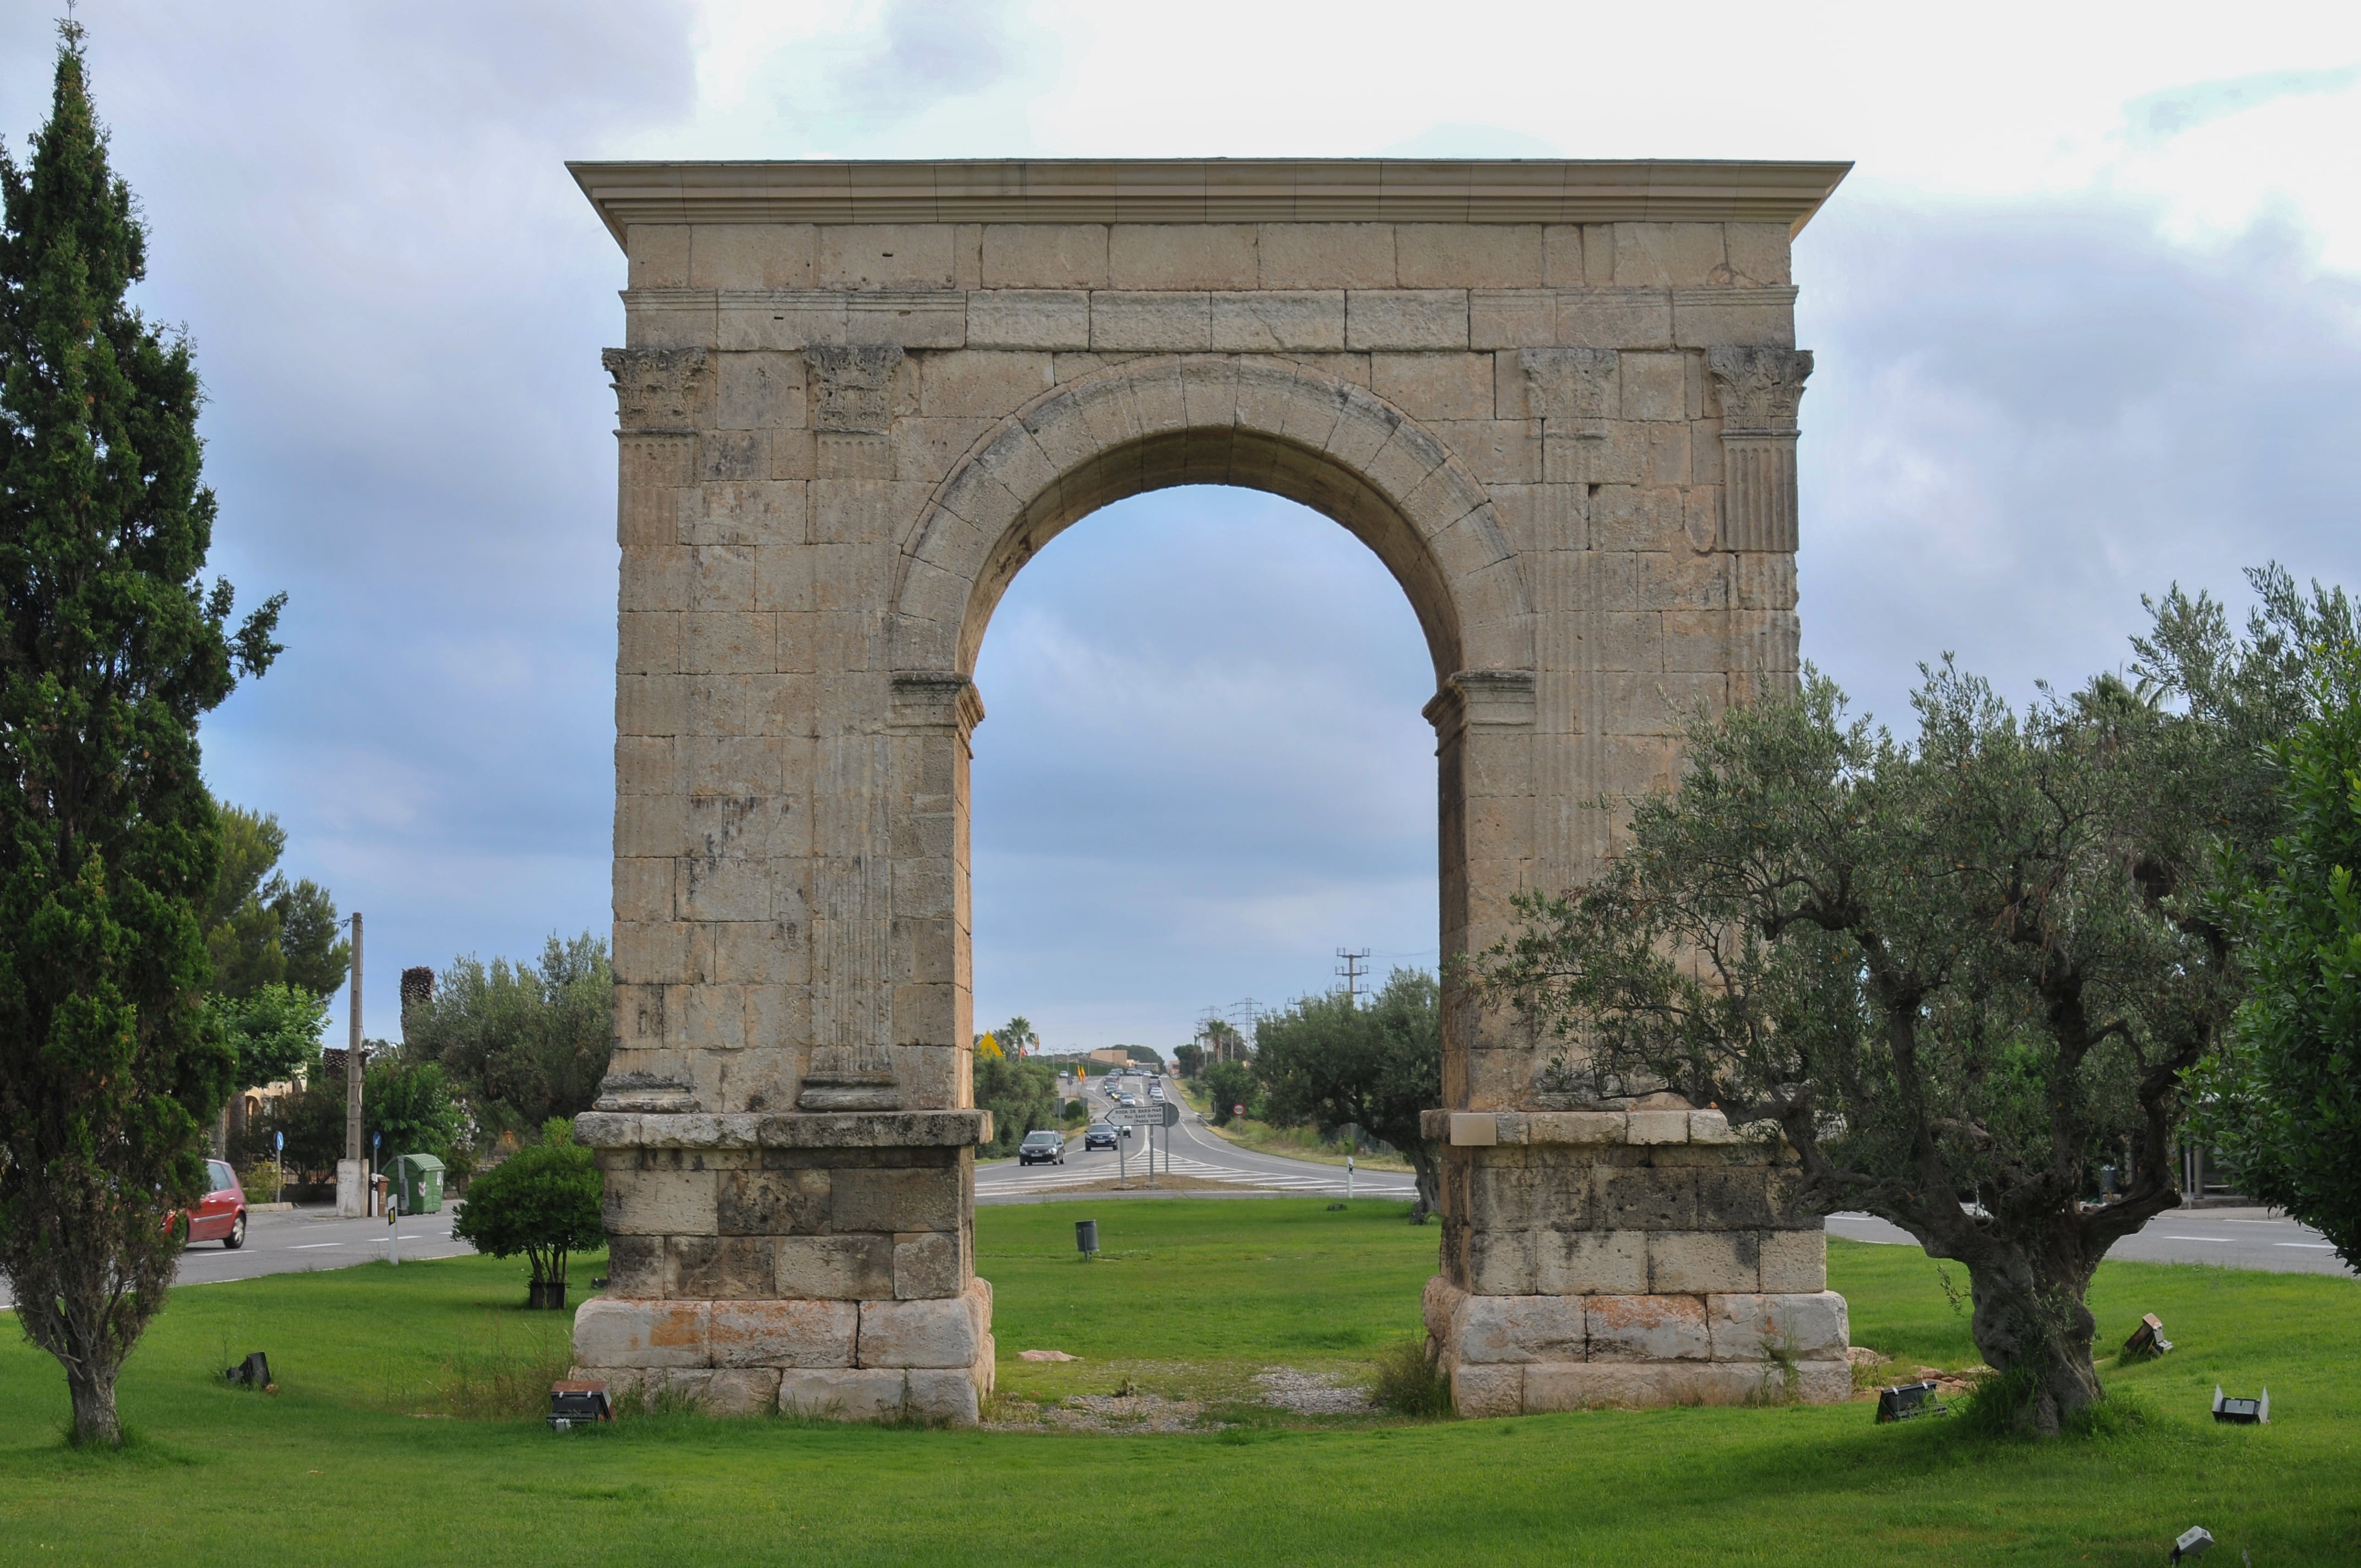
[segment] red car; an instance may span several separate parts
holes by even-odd
[[[248,1225],[244,1193],[233,1168],[223,1160],[205,1161],[210,1189],[193,1211],[176,1211],[167,1218],[167,1227],[177,1232],[184,1243],[219,1240],[227,1251],[242,1247]]]

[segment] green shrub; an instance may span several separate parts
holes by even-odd
[[[568,1253],[597,1250],[603,1243],[601,1217],[602,1181],[588,1148],[574,1142],[569,1122],[552,1118],[540,1144],[527,1146],[499,1166],[476,1177],[451,1234],[500,1258],[525,1254],[532,1268],[528,1304],[536,1307],[563,1308]]]
[[[1423,1336],[1398,1341],[1380,1353],[1376,1363],[1376,1378],[1370,1396],[1379,1409],[1416,1420],[1444,1419],[1454,1414],[1449,1376],[1428,1354]]]

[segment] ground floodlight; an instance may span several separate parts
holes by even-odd
[[[2174,1349],[2172,1343],[2164,1337],[2162,1322],[2155,1313],[2145,1315],[2123,1347],[2124,1355],[2132,1358],[2155,1358]]]
[[[550,1411],[546,1419],[551,1431],[567,1432],[576,1425],[590,1425],[613,1420],[612,1409],[609,1397],[609,1385],[602,1381],[561,1381],[552,1385]]]
[[[1880,1391],[1875,1422],[1879,1424],[1924,1417],[1949,1414],[1948,1408],[1937,1402],[1938,1383],[1928,1380],[1886,1387]]]
[[[2225,1398],[2222,1387],[2217,1384],[2213,1401],[2212,1409],[2214,1420],[2237,1424],[2268,1424],[2269,1399],[2267,1387],[2258,1398]]]
[[[2169,1562],[2175,1563],[2202,1555],[2214,1544],[2213,1537],[2202,1527],[2192,1527],[2177,1539]]]
[[[1076,1239],[1078,1251],[1086,1256],[1094,1255],[1099,1249],[1097,1224],[1094,1220],[1083,1220],[1075,1223]]]
[[[259,1389],[270,1387],[272,1383],[266,1354],[258,1351],[249,1354],[237,1365],[226,1369],[224,1375],[226,1382]]]

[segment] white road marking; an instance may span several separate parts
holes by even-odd
[[[336,1247],[347,1245],[343,1242],[330,1242],[318,1244],[302,1244],[290,1248],[290,1250],[310,1250],[326,1247]]]
[[[2281,1242],[2271,1245],[2283,1247],[2292,1247],[2314,1250],[2334,1250],[2334,1244],[2318,1244],[2297,1242]]]
[[[2170,1234],[2166,1234],[2156,1239],[2230,1245],[2230,1238]]]

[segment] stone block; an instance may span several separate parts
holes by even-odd
[[[833,1175],[832,1223],[836,1232],[875,1232],[957,1231],[961,1222],[962,1182],[957,1168],[941,1167],[899,1169],[840,1169]]]
[[[1787,1294],[1817,1292],[1826,1288],[1826,1234],[1816,1228],[1808,1230],[1782,1230],[1770,1233],[1762,1239],[1760,1266],[1762,1288],[1766,1292]]]
[[[1759,1232],[1658,1232],[1644,1234],[1648,1266],[1648,1293],[1659,1295],[1746,1291],[1759,1287]]]
[[[894,1292],[894,1240],[890,1234],[785,1236],[776,1242],[775,1291],[767,1292],[780,1296],[856,1300],[892,1299]]]
[[[1489,1364],[1586,1359],[1587,1332],[1584,1302],[1579,1296],[1543,1295],[1507,1296],[1469,1295],[1459,1302],[1451,1341],[1462,1364]]]
[[[694,288],[738,291],[802,291],[813,288],[817,233],[812,225],[795,224],[734,225],[703,224],[693,227],[688,282]]]
[[[1188,224],[1164,225],[1118,224],[1109,234],[1109,286],[1116,290],[1253,290],[1258,285],[1259,274],[1256,229],[1253,225]]]
[[[1466,1233],[1465,1279],[1469,1291],[1492,1296],[1531,1295],[1539,1291],[1536,1251],[1541,1237],[1532,1226],[1508,1229],[1470,1229]]]
[[[1629,421],[1681,421],[1686,417],[1686,356],[1679,354],[1626,352],[1620,356],[1620,418]]]
[[[1528,1118],[1527,1142],[1536,1145],[1619,1145],[1627,1141],[1627,1113],[1617,1112],[1554,1112],[1532,1113]]]
[[[1103,225],[983,225],[981,236],[980,279],[983,290],[1090,290],[1108,287],[1108,228]]]
[[[1674,337],[1670,291],[1609,289],[1559,294],[1556,304],[1556,341],[1560,345],[1636,350],[1672,347]]]
[[[577,1310],[574,1326],[574,1362],[585,1367],[699,1367],[709,1364],[708,1338],[709,1303],[702,1300],[664,1300],[595,1297]]]
[[[1083,349],[1090,345],[1090,295],[1081,291],[985,291],[967,296],[967,345],[972,349],[1037,349],[1045,351]]]
[[[678,289],[688,287],[690,273],[691,228],[686,225],[631,225],[627,231],[628,284],[631,290]]]
[[[972,1425],[979,1420],[982,1390],[990,1385],[990,1376],[971,1368],[955,1369],[912,1369],[905,1373],[904,1408],[907,1419],[945,1425]]]
[[[777,1289],[778,1266],[774,1241],[766,1237],[725,1237],[710,1235],[675,1235],[667,1238],[667,1295],[676,1299],[756,1299],[791,1293]]]
[[[779,1413],[789,1417],[861,1421],[905,1419],[909,1402],[906,1374],[897,1369],[786,1369],[781,1375],[778,1399]]]
[[[1608,1408],[1649,1408],[1687,1402],[1682,1396],[1696,1387],[1688,1367],[1627,1363],[1558,1363],[1526,1367],[1522,1409],[1527,1414]]]
[[[903,1300],[865,1300],[861,1303],[857,1361],[863,1367],[966,1368],[975,1362],[982,1349],[976,1316],[965,1296]]]
[[[968,1284],[959,1231],[905,1233],[895,1236],[894,1265],[894,1295],[898,1300],[958,1297]]]
[[[1697,287],[1717,282],[1725,272],[1728,253],[1721,225],[1708,223],[1617,223],[1614,239],[1614,280],[1620,286]]]
[[[1849,1308],[1842,1297],[1831,1291],[1806,1293],[1740,1293],[1709,1295],[1706,1304],[1713,1358],[1723,1361],[1767,1360],[1766,1342],[1776,1340],[1799,1361],[1843,1361],[1849,1343]]]
[[[1259,284],[1264,289],[1385,289],[1396,286],[1395,228],[1388,224],[1265,224],[1259,226],[1257,247]]]
[[[1455,1412],[1462,1420],[1512,1416],[1524,1412],[1523,1375],[1526,1369],[1517,1365],[1470,1365],[1462,1364],[1450,1367],[1451,1389]]]
[[[1464,290],[1401,291],[1353,290],[1346,296],[1346,347],[1353,351],[1466,349],[1469,343],[1467,296]]]
[[[1460,353],[1378,353],[1371,358],[1371,389],[1420,421],[1489,420],[1494,414],[1494,359],[1489,354]]]
[[[666,1375],[672,1380],[696,1379],[694,1387],[679,1387],[710,1415],[738,1417],[765,1414],[775,1409],[781,1372],[775,1367],[737,1367],[701,1372],[676,1371]]]
[[[919,411],[928,418],[1003,417],[1053,386],[1051,356],[1044,351],[1011,352],[970,350],[925,356],[919,367]]]
[[[1628,1142],[1634,1145],[1667,1145],[1686,1144],[1688,1134],[1688,1113],[1682,1111],[1633,1111],[1628,1114]]]
[[[1566,1296],[1644,1294],[1650,1290],[1649,1237],[1642,1233],[1543,1230],[1534,1236],[1532,1288],[1543,1293]]]
[[[818,289],[880,290],[950,290],[955,287],[955,235],[952,225],[929,224],[827,225],[818,229],[815,284]]]
[[[830,1220],[831,1171],[826,1168],[806,1167],[798,1168],[734,1171],[722,1174],[718,1186],[718,1223],[720,1234],[744,1235],[811,1235],[826,1232]]]
[[[1091,346],[1097,350],[1167,352],[1205,351],[1211,347],[1211,307],[1209,295],[1202,292],[1118,293],[1102,292],[1092,295]]]
[[[1727,263],[1735,283],[1778,286],[1791,284],[1791,235],[1783,225],[1754,225],[1732,223],[1724,226]]]
[[[804,365],[800,356],[772,352],[742,352],[718,355],[716,428],[723,430],[754,430],[804,423]]]
[[[602,1207],[603,1226],[609,1234],[632,1235],[712,1234],[716,1228],[716,1173],[709,1171],[607,1171]]]
[[[1552,225],[1543,231],[1543,282],[1550,287],[1580,288],[1586,280],[1582,244],[1583,232],[1580,225]]]
[[[718,1367],[846,1367],[853,1365],[860,1310],[856,1303],[844,1300],[770,1299],[747,1301],[716,1301],[709,1310],[708,1343],[711,1364]]]
[[[1403,224],[1395,228],[1396,280],[1403,288],[1476,288],[1510,289],[1540,287],[1543,278],[1543,238],[1540,225],[1461,224]]]
[[[665,1281],[665,1245],[662,1236],[610,1235],[608,1239],[609,1259],[608,1288],[614,1296],[624,1298],[661,1298]]]
[[[1210,296],[1210,345],[1215,352],[1240,353],[1335,352],[1345,346],[1345,293],[1340,290],[1239,292],[1215,292]]]
[[[1475,289],[1469,291],[1470,346],[1477,350],[1503,350],[1544,346],[1555,344],[1555,295],[1549,291]]]
[[[1650,1294],[1628,1296],[1594,1295],[1583,1298],[1589,1360],[1608,1362],[1705,1360],[1711,1355],[1711,1343],[1704,1300],[1692,1296]]]

